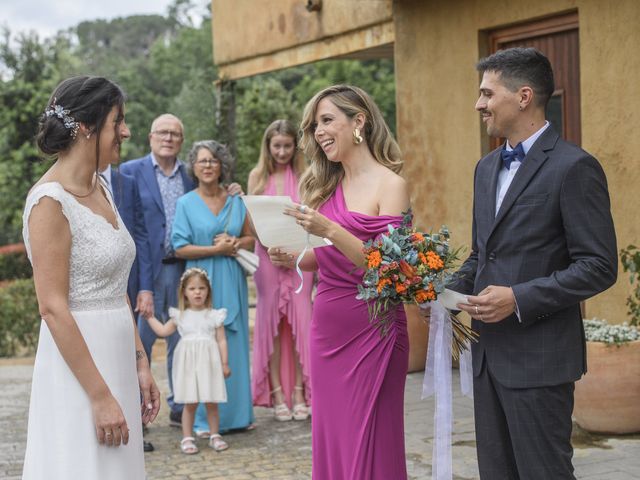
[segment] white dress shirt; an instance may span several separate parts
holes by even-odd
[[[496,205],[495,214],[496,216],[512,181],[517,171],[521,164],[521,161],[514,159],[511,163],[509,169],[503,166],[499,171],[496,192]],[[526,155],[532,146],[539,137],[548,127],[550,125],[548,121],[545,121],[545,125],[521,143],[526,157]],[[506,150],[509,151],[513,150],[507,139],[506,146]]]

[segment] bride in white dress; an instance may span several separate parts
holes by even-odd
[[[23,220],[23,236],[32,265],[39,308],[43,319],[34,367],[23,480],[54,480],[89,479],[96,480],[143,480],[145,475],[141,424],[154,420],[159,410],[160,396],[151,374],[126,296],[127,279],[135,254],[134,244],[96,172],[119,160],[121,142],[131,135],[124,119],[124,95],[118,86],[102,77],[85,77],[68,78],[58,86],[51,98],[40,123],[37,144],[44,154],[57,156],[56,162],[34,186],[27,197]]]

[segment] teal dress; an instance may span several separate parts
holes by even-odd
[[[186,268],[197,267],[204,269],[208,274],[212,284],[213,300],[213,309],[226,308],[228,313],[224,323],[228,349],[228,360],[232,375],[226,379],[227,403],[219,403],[220,431],[245,428],[254,422],[250,381],[248,308],[248,292],[245,274],[238,262],[232,256],[213,256],[187,261]],[[211,245],[215,236],[226,230],[228,234],[239,237],[246,219],[246,209],[240,197],[229,195],[221,211],[215,216],[196,191],[191,191],[178,199],[172,233],[172,243],[175,250],[187,245]],[[194,430],[209,431],[204,405],[200,405],[197,411]]]

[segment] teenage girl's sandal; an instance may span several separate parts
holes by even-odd
[[[195,430],[195,434],[197,438],[202,439],[208,439],[211,435],[209,431],[197,430]]]
[[[184,437],[180,443],[180,447],[183,454],[190,455],[198,453],[198,448],[195,443],[195,437]]]
[[[222,439],[221,435],[216,433],[211,435],[209,441],[209,446],[217,452],[221,452],[229,448],[228,444]]]
[[[288,421],[292,420],[293,416],[290,409],[288,407],[284,402],[279,404],[275,404],[275,395],[274,397],[274,416],[277,421]],[[272,396],[277,392],[282,391],[282,387],[280,386],[270,392]]]
[[[309,409],[305,403],[299,403],[293,405],[292,417],[294,420],[301,421],[306,420],[309,416]],[[295,386],[294,389],[299,391],[303,391],[303,386]]]

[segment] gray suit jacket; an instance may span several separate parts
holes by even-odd
[[[579,302],[609,288],[617,279],[617,247],[605,175],[598,161],[582,149],[561,139],[550,126],[532,146],[510,185],[499,211],[495,216],[497,178],[501,167],[500,148],[493,151],[477,164],[475,174],[472,237],[472,252],[459,271],[460,277],[449,287],[460,292],[477,294],[489,285],[511,286],[516,299],[521,321],[513,314],[499,323],[487,324],[474,320],[473,327],[480,334],[479,342],[472,347],[474,374],[479,375],[484,360],[500,384],[513,388],[525,388],[555,385],[577,380],[586,370],[586,349]]]

